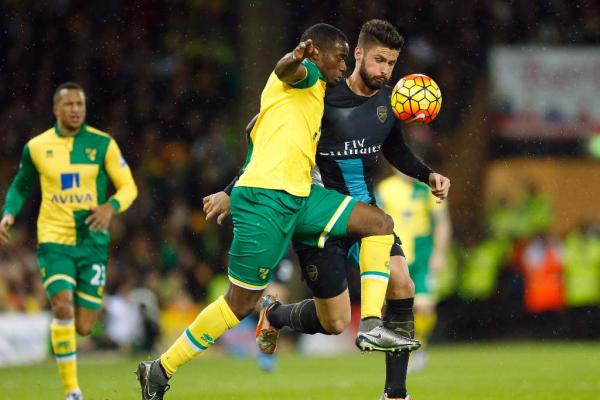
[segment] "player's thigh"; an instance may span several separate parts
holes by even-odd
[[[327,189],[317,185],[312,185],[310,194],[304,207],[298,219],[294,234],[294,241],[303,245],[307,246],[323,248],[329,237],[342,237],[348,235],[348,221],[353,210],[359,203],[358,201],[349,196],[344,195],[335,191]]]
[[[237,187],[232,191],[231,202],[231,213],[234,226],[233,240],[229,251],[228,268],[228,274],[231,282],[241,287],[252,290],[263,290],[271,280],[273,271],[283,257],[290,241],[299,212],[306,201],[279,191],[242,187]]]
[[[58,307],[72,306],[73,300],[72,294],[77,284],[77,277],[76,262],[71,251],[73,246],[69,246],[47,243],[43,243],[38,245],[36,250],[40,275],[42,282],[52,306],[53,310]]]
[[[75,304],[78,309],[83,309],[90,310],[90,313],[82,314],[82,319],[80,323],[88,322],[93,323],[92,317],[100,308],[102,304],[108,265],[108,250],[107,246],[93,246],[77,246],[74,250],[77,262],[77,286],[74,293]]]
[[[365,237],[379,235],[388,235],[393,233],[393,222],[391,218],[380,209],[375,206],[360,202],[359,201],[352,211],[347,222],[347,235],[360,238]]]
[[[315,298],[326,300],[336,297],[345,291],[348,287],[346,272],[346,248],[345,243],[338,239],[332,239],[326,243],[324,248],[310,247],[295,242],[296,251],[298,256],[301,270],[302,279],[310,289]]]

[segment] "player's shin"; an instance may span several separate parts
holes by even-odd
[[[367,237],[362,239],[361,244],[359,259],[361,282],[361,320],[372,318],[381,319],[381,313],[386,293],[390,272],[389,261],[391,248],[394,242],[394,235],[380,235]]]
[[[278,329],[286,326],[297,332],[308,334],[322,333],[323,334],[331,334],[322,325],[318,317],[314,299],[306,299],[300,302],[291,304],[281,304],[274,307],[268,312],[267,316],[271,324]]]
[[[62,319],[53,319],[50,327],[51,333],[51,341],[53,350],[57,363],[60,377],[66,393],[70,393],[79,389],[77,374],[76,345],[76,336],[75,323],[74,319],[60,320]]]
[[[239,324],[239,321],[225,300],[222,296],[202,310],[195,320],[160,358],[162,366],[169,377],[173,375],[178,367],[186,363],[206,349],[214,344],[215,340],[228,330]]]

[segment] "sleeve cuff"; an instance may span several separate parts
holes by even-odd
[[[110,198],[108,202],[112,207],[117,214],[120,210],[120,205],[119,201],[114,198]]]
[[[431,173],[433,173],[434,172],[430,169],[425,169],[421,171],[417,177],[417,179],[423,183],[424,183],[429,186],[429,177]]]

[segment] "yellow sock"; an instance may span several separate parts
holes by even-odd
[[[58,367],[60,377],[66,393],[79,389],[77,374],[76,345],[76,339],[75,324],[73,319],[67,320],[63,320],[53,319],[50,326],[51,330],[51,341]]]
[[[421,312],[415,311],[415,335],[416,339],[420,341],[423,347],[425,347],[436,324],[437,320],[437,315],[435,311],[425,313]]]
[[[222,296],[202,310],[195,320],[161,357],[161,363],[168,376],[172,376],[178,367],[186,363],[203,351],[214,344],[215,340],[228,330],[236,326],[240,322]]]
[[[381,311],[385,298],[390,272],[389,266],[390,252],[395,239],[393,235],[369,236],[362,239],[359,257],[359,261],[361,277],[361,319],[369,317],[376,317],[381,318]]]

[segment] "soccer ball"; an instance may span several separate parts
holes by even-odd
[[[410,125],[415,124],[427,124],[437,117],[441,107],[442,99],[440,88],[432,78],[422,74],[411,74],[400,79],[393,89],[391,96],[391,103],[392,109],[397,118]]]

